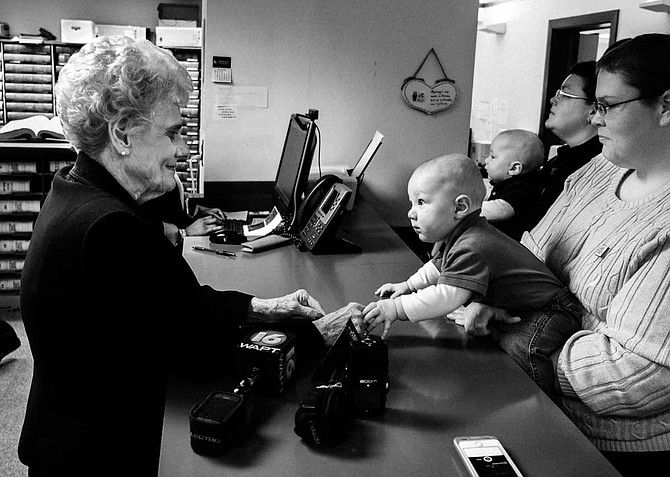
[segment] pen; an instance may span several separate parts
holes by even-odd
[[[198,246],[192,246],[193,250],[200,251],[209,252],[229,257],[236,257],[236,253],[228,251],[220,250],[216,250],[204,247]]]

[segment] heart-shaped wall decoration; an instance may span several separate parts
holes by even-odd
[[[457,95],[457,90],[453,81],[449,80],[445,80],[439,81],[430,86],[419,78],[414,78],[406,81],[402,88],[403,95],[407,103],[413,108],[421,111],[429,115],[449,109],[455,102]]]

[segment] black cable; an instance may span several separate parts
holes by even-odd
[[[320,130],[315,121],[314,125],[316,129],[317,137],[317,143],[318,149],[317,158],[317,162],[319,174],[319,180],[322,176],[321,165],[321,137]]]

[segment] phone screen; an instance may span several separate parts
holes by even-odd
[[[517,477],[520,475],[512,465],[503,451],[501,445],[497,439],[478,439],[476,440],[460,440],[457,444],[476,472],[479,477]]]
[[[320,210],[325,214],[329,211],[333,204],[337,196],[337,192],[335,189],[331,189],[328,194],[328,195],[324,200]]]

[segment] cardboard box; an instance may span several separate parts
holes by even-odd
[[[202,28],[198,27],[193,28],[185,27],[166,27],[156,26],[156,45],[163,47],[202,47]]]
[[[147,27],[132,26],[110,25],[98,24],[96,28],[97,34],[96,36],[114,36],[118,35],[127,36],[135,40],[147,38]]]
[[[196,27],[198,26],[196,21],[186,20],[162,19],[158,19],[158,26],[173,27]]]
[[[200,5],[165,3],[159,3],[158,8],[158,18],[164,20],[184,20],[199,21]]]
[[[61,19],[61,41],[68,43],[87,43],[93,40],[96,35],[96,26],[94,22],[89,20],[81,20]]]

